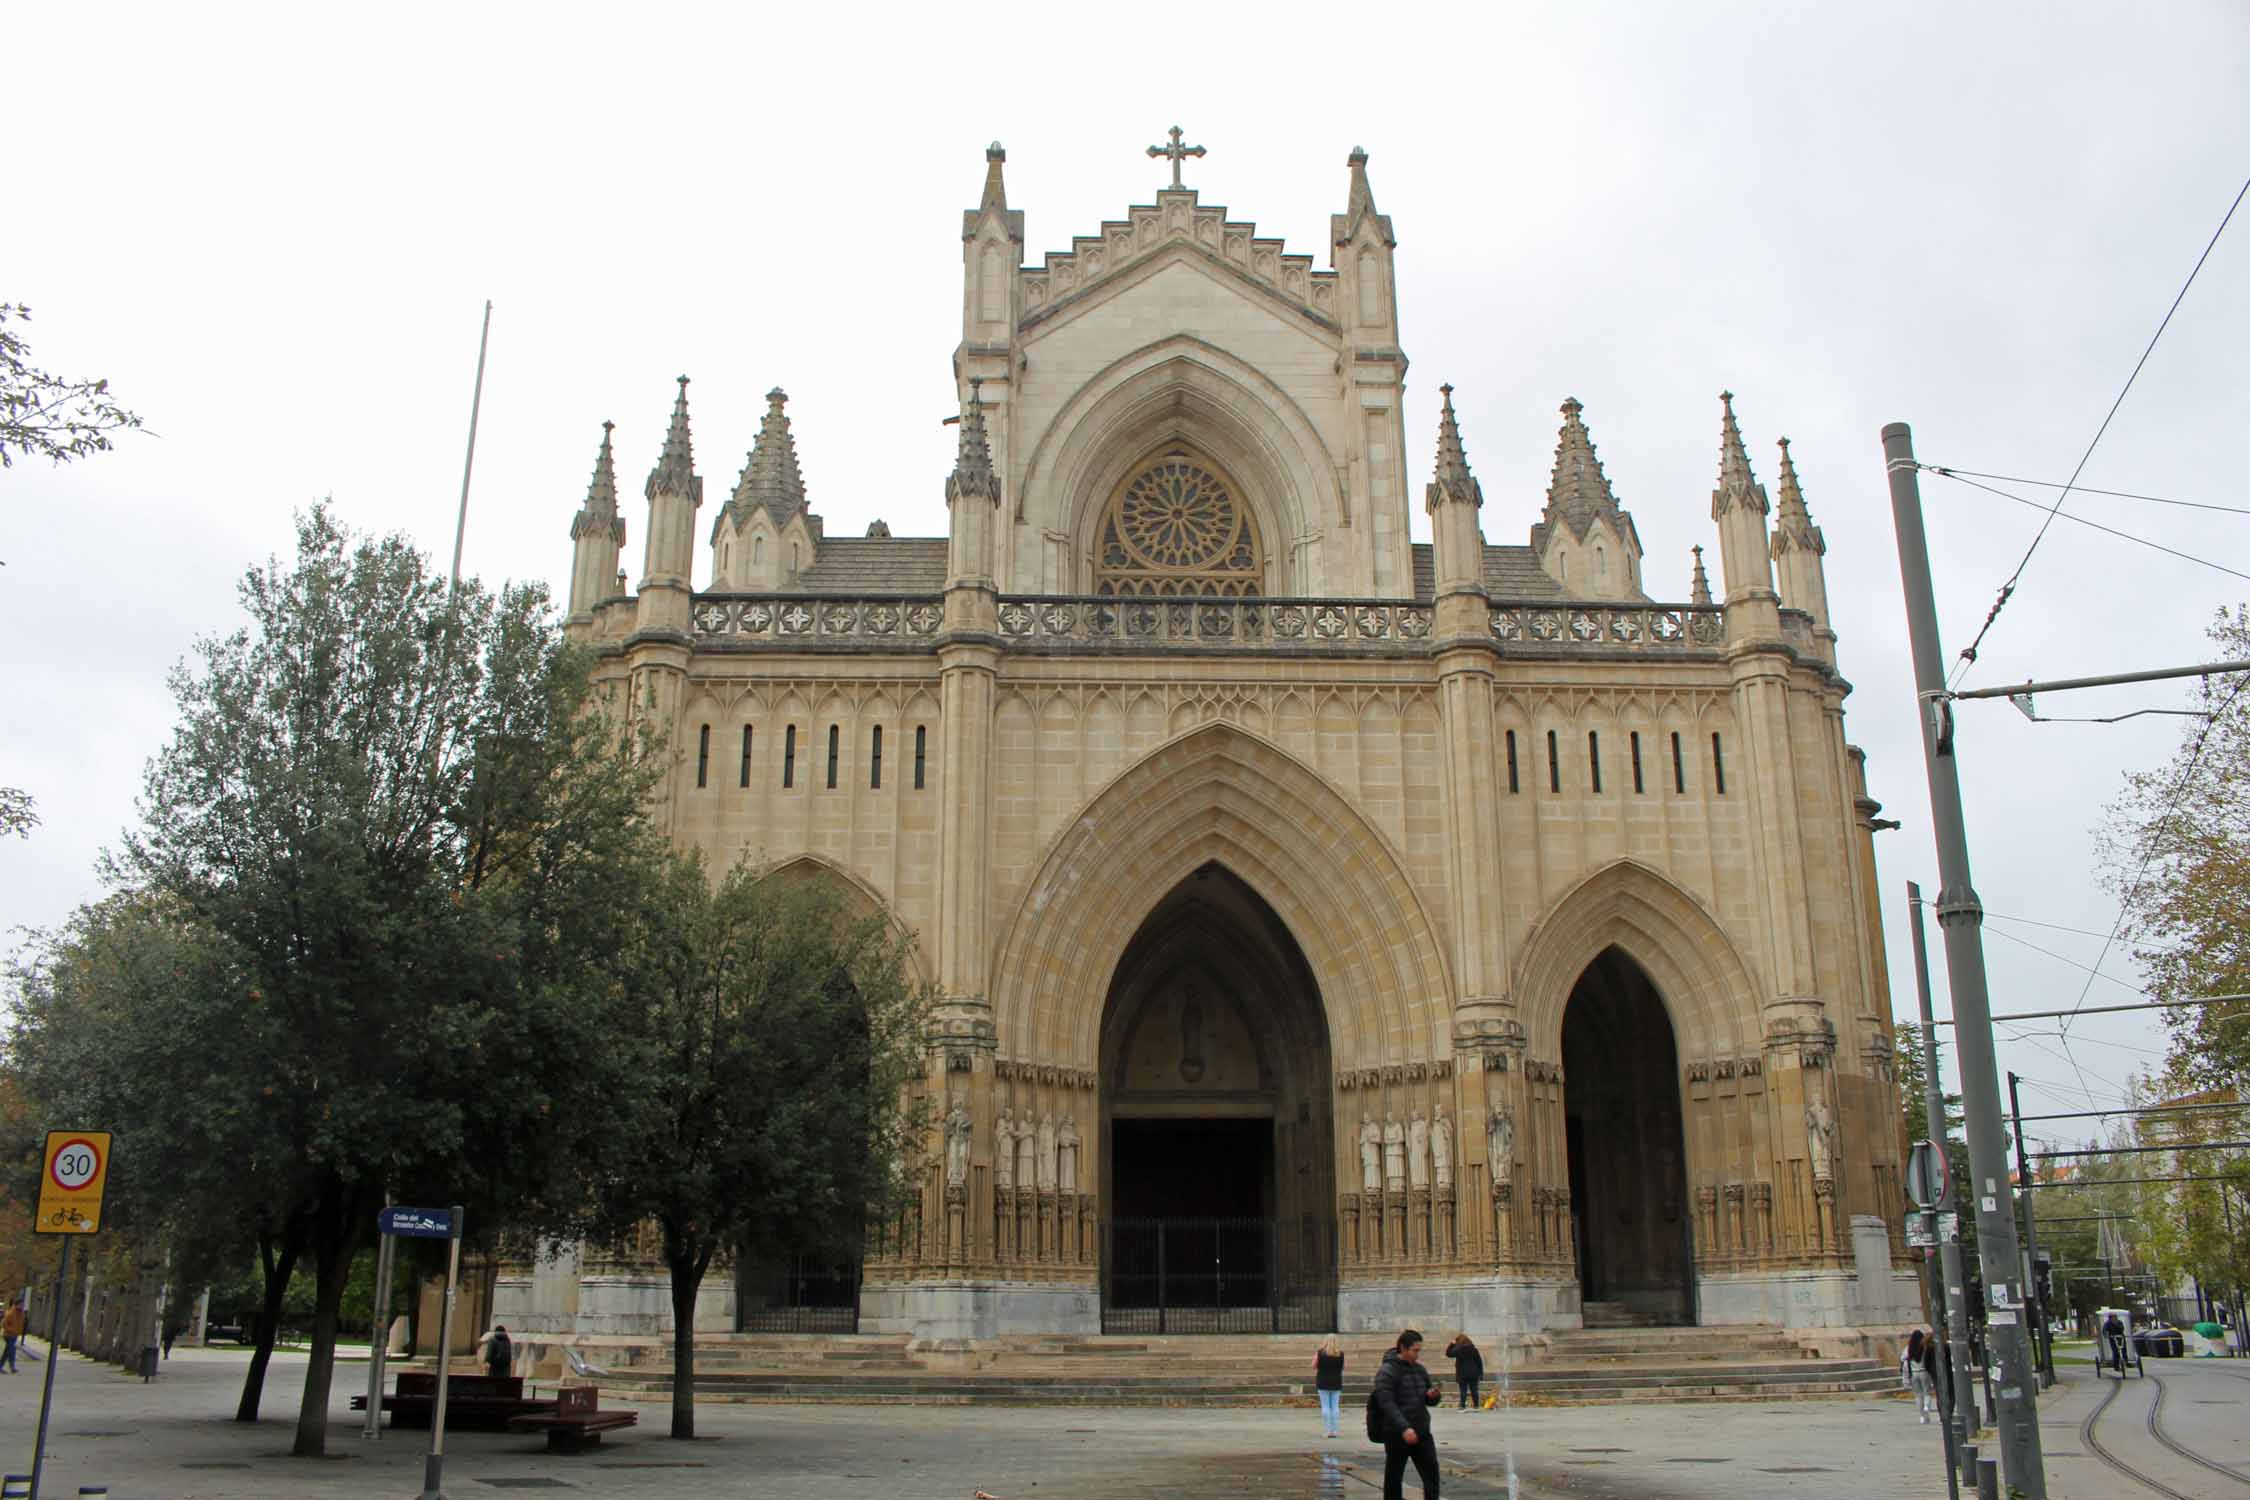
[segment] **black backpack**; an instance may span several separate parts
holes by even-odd
[[[1368,1441],[1379,1445],[1387,1442],[1387,1422],[1381,1411],[1375,1391],[1371,1388],[1366,1404],[1366,1430]]]

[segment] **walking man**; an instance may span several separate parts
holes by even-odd
[[[0,1347],[0,1372],[18,1373],[17,1362],[18,1349],[25,1329],[25,1314],[21,1302],[11,1301],[4,1315],[0,1317],[0,1336],[4,1336],[4,1347]]]
[[[1403,1475],[1410,1460],[1422,1481],[1424,1500],[1440,1500],[1440,1476],[1430,1412],[1431,1405],[1443,1399],[1421,1361],[1423,1338],[1418,1329],[1403,1330],[1395,1347],[1386,1354],[1374,1381],[1373,1399],[1383,1423],[1385,1456],[1384,1500],[1403,1500]]]

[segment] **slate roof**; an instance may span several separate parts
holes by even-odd
[[[935,594],[943,591],[947,575],[949,541],[944,537],[821,538],[815,549],[815,561],[792,583],[785,583],[780,592],[863,595],[898,594]]]

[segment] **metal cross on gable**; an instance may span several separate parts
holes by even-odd
[[[1175,124],[1169,131],[1170,145],[1152,145],[1147,148],[1147,155],[1152,158],[1169,158],[1172,170],[1172,188],[1176,190],[1183,188],[1181,176],[1184,159],[1190,156],[1200,158],[1207,154],[1206,148],[1200,145],[1189,146],[1183,145],[1183,129]]]

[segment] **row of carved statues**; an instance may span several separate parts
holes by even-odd
[[[1003,1107],[994,1129],[994,1187],[1004,1191],[1021,1188],[1074,1193],[1078,1191],[1082,1139],[1073,1115],[1066,1111],[1058,1121],[1052,1113],[1042,1114],[1035,1125],[1028,1112],[1019,1122],[1010,1107]],[[944,1121],[946,1180],[948,1187],[963,1186],[967,1181],[972,1151],[974,1126],[964,1100],[956,1094]]]

